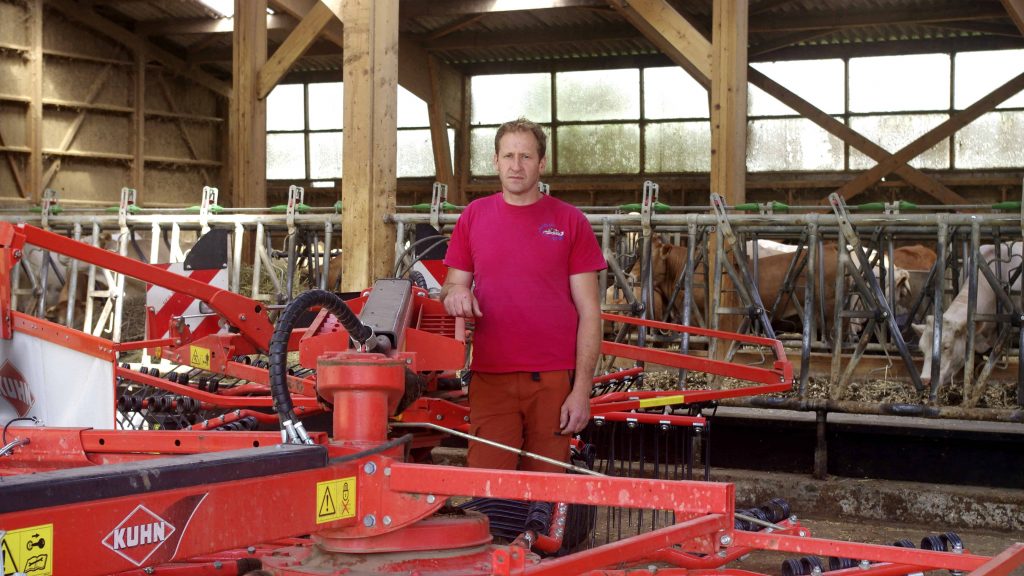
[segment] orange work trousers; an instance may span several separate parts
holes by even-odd
[[[541,372],[487,373],[474,372],[469,387],[470,419],[470,434],[563,462],[568,462],[570,436],[558,434],[561,406],[571,390],[570,370]],[[565,472],[564,468],[471,440],[469,446],[467,460],[470,467],[547,472]]]

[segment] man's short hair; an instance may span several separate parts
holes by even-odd
[[[541,126],[523,117],[504,123],[498,129],[495,138],[495,154],[499,154],[500,142],[505,134],[512,132],[531,132],[537,141],[538,147],[539,158],[545,158],[546,150],[546,135]]]

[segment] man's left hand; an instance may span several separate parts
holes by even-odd
[[[581,388],[575,387],[563,403],[560,414],[560,434],[565,435],[579,433],[586,427],[590,419],[590,400],[589,393],[582,393]]]

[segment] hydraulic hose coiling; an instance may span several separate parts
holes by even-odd
[[[274,407],[278,414],[282,429],[282,438],[283,442],[313,444],[294,411],[294,407],[287,384],[287,365],[288,343],[293,327],[300,316],[311,307],[318,306],[325,308],[338,319],[354,341],[363,345],[368,352],[375,349],[378,343],[371,328],[362,323],[341,298],[332,292],[321,290],[311,290],[301,294],[288,304],[278,319],[269,347],[269,367],[270,387]]]

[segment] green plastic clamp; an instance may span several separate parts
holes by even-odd
[[[633,203],[629,204],[625,204],[618,207],[620,211],[627,212],[639,212],[643,209],[640,203]],[[655,202],[653,208],[655,212],[660,213],[666,212],[670,209],[669,205],[659,202]]]

